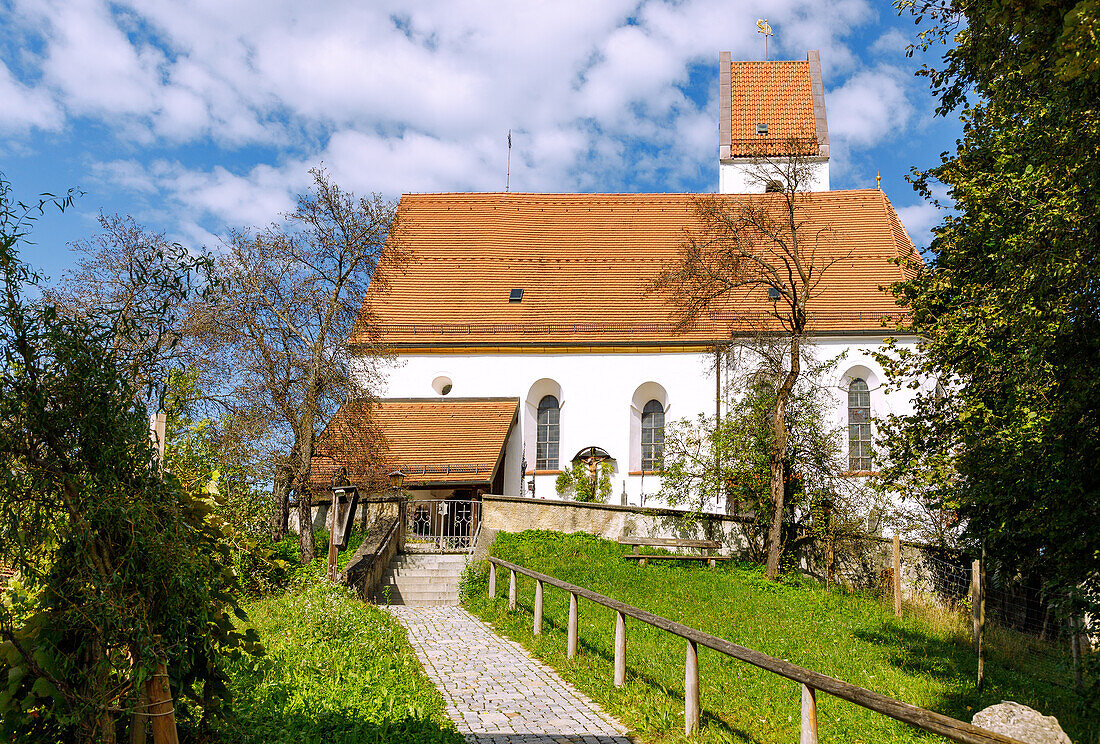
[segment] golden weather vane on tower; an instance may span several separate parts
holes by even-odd
[[[773,32],[767,20],[768,19],[758,19],[757,24],[758,33],[764,34],[765,48],[765,62],[768,58],[768,53],[767,49],[768,45],[768,37],[772,36]]]

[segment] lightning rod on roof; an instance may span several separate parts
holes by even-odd
[[[506,192],[508,192],[510,188],[510,154],[512,146],[511,131],[509,128],[507,136],[507,158],[506,181]]]
[[[765,48],[765,61],[768,61],[768,37],[773,35],[773,31],[768,23],[767,19],[758,19],[757,24],[758,33],[760,33],[764,36]]]

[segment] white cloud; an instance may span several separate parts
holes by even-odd
[[[860,71],[848,78],[843,85],[827,94],[830,139],[835,138],[854,146],[869,147],[904,133],[914,114],[914,109],[908,98],[907,89],[911,82],[911,75],[903,69],[886,65],[881,65],[873,69]]]
[[[871,46],[871,51],[880,55],[887,55],[904,56],[906,49],[912,41],[898,29],[891,29],[879,37]]]
[[[45,80],[62,92],[66,107],[76,112],[105,116],[121,114],[145,114],[153,108],[160,87],[159,68],[164,61],[163,52],[150,45],[133,45],[109,8],[96,0],[72,0],[68,2],[51,4],[45,3],[33,6],[48,27],[46,34],[48,45],[42,68]]]
[[[926,202],[896,209],[898,216],[917,248],[926,248],[930,243],[933,236],[930,228],[938,224],[943,214],[942,210],[929,203]]]
[[[63,121],[62,113],[47,90],[39,88],[30,88],[16,80],[7,66],[0,59],[0,100],[3,104],[0,108],[0,131],[24,132],[34,127],[49,130],[59,130]]]
[[[490,0],[427,0],[414,6],[398,1],[327,3],[322,13],[288,0],[15,0],[11,22],[41,43],[26,46],[27,78],[20,80],[0,65],[0,98],[31,102],[18,113],[0,112],[0,128],[61,127],[67,117],[92,119],[131,148],[136,143],[150,151],[98,166],[97,176],[127,190],[149,195],[152,188],[192,236],[227,226],[264,225],[293,205],[293,194],[308,185],[307,168],[323,159],[339,183],[358,192],[502,189],[506,164],[505,133],[513,129],[512,187],[523,190],[683,189],[715,163],[717,103],[715,69],[719,50],[750,60],[762,56],[754,20],[766,16],[776,30],[772,57],[803,58],[808,47],[820,49],[826,80],[848,79],[828,94],[830,131],[839,155],[883,141],[911,124],[913,116],[901,70],[886,65],[864,70],[850,45],[853,29],[873,20],[875,6],[865,0],[748,0],[732,5],[723,1],[559,0],[553,3],[501,3]],[[212,145],[213,157],[185,162],[181,144]],[[684,90],[701,69],[712,90]],[[262,154],[235,158],[245,146]]]

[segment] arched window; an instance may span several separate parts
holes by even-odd
[[[871,471],[871,447],[872,443],[869,387],[863,378],[853,378],[849,386],[848,396],[849,460],[849,470],[858,471]]]
[[[537,423],[536,470],[554,470],[558,469],[559,447],[559,425],[560,415],[558,399],[552,395],[546,395],[540,401],[538,406]]]
[[[663,457],[664,419],[664,409],[659,401],[652,399],[645,404],[641,418],[641,465],[643,471],[656,471],[661,469]]]

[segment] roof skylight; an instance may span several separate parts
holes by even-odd
[[[523,288],[511,288],[509,296],[509,302],[513,303],[517,303],[521,301],[523,296],[524,290]]]

